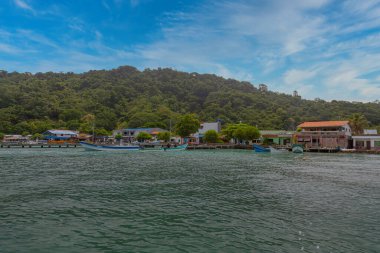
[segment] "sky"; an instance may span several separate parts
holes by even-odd
[[[41,0],[0,0],[0,68],[9,72],[72,72],[79,73],[96,69],[110,69],[125,65],[135,66],[139,69],[165,67],[187,72],[210,73],[225,77],[250,82],[256,85],[266,83],[270,90],[291,94],[295,89],[303,98],[312,99],[362,101],[380,100],[380,0],[235,0],[231,1],[197,0],[67,0],[63,1]]]

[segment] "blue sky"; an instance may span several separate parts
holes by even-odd
[[[183,71],[215,74],[228,78],[249,81],[255,84],[266,83],[271,90],[288,93],[297,90],[304,97],[310,99],[372,101],[380,99],[380,0],[294,0],[290,1],[276,0],[237,0],[233,1],[189,0],[78,0],[74,1],[24,0],[2,0],[0,4],[0,69],[25,72],[67,71],[82,72],[94,69],[110,69],[123,65],[132,65],[142,70],[146,68],[168,67]]]

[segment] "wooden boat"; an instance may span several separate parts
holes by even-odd
[[[160,151],[161,150],[166,151],[179,151],[186,150],[188,146],[188,144],[184,144],[182,145],[177,146],[165,147],[161,147]]]
[[[86,150],[95,151],[124,151],[122,152],[131,151],[136,151],[141,150],[141,147],[139,146],[132,146],[134,145],[127,146],[129,145],[124,146],[106,145],[98,145],[85,142],[79,142],[81,146],[85,148]]]
[[[270,148],[267,148],[257,144],[253,144],[253,148],[255,151],[256,152],[269,152],[271,151]]]
[[[292,148],[292,152],[295,153],[303,153],[304,151],[303,145],[297,144],[293,144]]]

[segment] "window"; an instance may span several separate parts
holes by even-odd
[[[380,141],[374,141],[374,147],[380,147]]]

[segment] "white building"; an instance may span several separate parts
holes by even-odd
[[[210,130],[214,130],[218,133],[222,132],[221,131],[221,122],[219,121],[215,122],[209,122],[201,123],[200,127],[196,133],[191,136],[195,143],[201,143],[205,133]]]
[[[355,149],[362,150],[380,150],[380,136],[377,132],[377,130],[371,130],[365,129],[363,135],[352,136],[353,142],[353,146]]]

